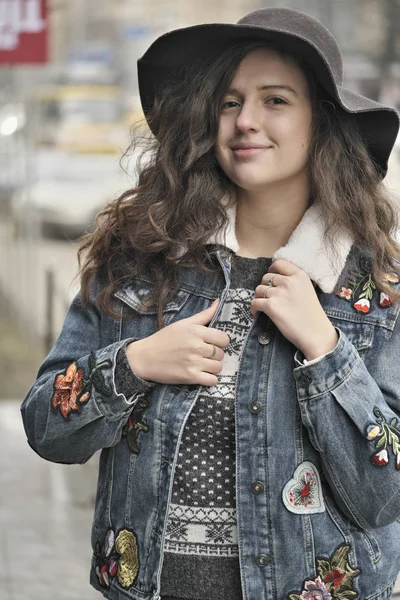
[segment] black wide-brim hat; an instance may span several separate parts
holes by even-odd
[[[308,15],[293,9],[283,8],[265,8],[251,13],[235,24],[205,24],[174,30],[157,38],[138,62],[138,72],[139,88],[143,111],[147,118],[152,108],[156,94],[162,94],[163,86],[186,68],[198,65],[202,69],[231,45],[247,41],[259,41],[274,45],[297,58],[312,71],[317,81],[330,96],[331,100],[353,116],[370,154],[380,171],[383,178],[386,174],[388,160],[399,130],[399,116],[396,110],[342,87],[343,73],[341,52],[335,38],[319,21]]]

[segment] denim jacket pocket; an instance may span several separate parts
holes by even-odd
[[[336,312],[326,311],[327,315],[334,326],[341,330],[358,351],[359,355],[363,358],[371,347],[373,342],[374,332],[374,325],[357,320],[351,320],[350,315],[340,316]]]
[[[394,588],[395,583],[393,583],[377,594],[375,594],[372,596],[367,597],[365,600],[391,600]]]
[[[124,310],[125,322],[129,323],[129,333],[121,337],[134,337],[137,339],[141,339],[155,333],[157,329],[157,306],[148,307],[144,306],[144,302],[151,292],[152,284],[144,280],[135,279],[126,286],[116,291],[115,296],[123,302]],[[187,301],[190,294],[186,291],[180,290],[175,293],[173,297],[164,307],[163,313],[165,326],[171,324],[182,309]]]
[[[329,494],[325,493],[324,496],[327,512],[330,518],[343,537],[345,541],[353,547],[355,538],[359,539],[366,549],[369,556],[373,564],[377,564],[381,559],[381,552],[377,541],[371,531],[360,527],[351,522],[343,515],[339,512]]]

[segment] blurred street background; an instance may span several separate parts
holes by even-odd
[[[97,466],[96,456],[85,465],[68,467],[47,463],[35,455],[26,444],[18,407],[34,379],[38,367],[58,333],[70,301],[78,289],[76,252],[79,238],[92,224],[96,214],[106,203],[135,184],[135,155],[124,160],[122,169],[119,162],[130,141],[130,126],[142,118],[137,84],[136,61],[155,38],[171,29],[206,22],[234,22],[250,11],[266,6],[288,6],[316,16],[334,33],[343,51],[345,67],[344,86],[400,109],[400,0],[129,0],[0,0],[0,529],[0,600],[92,600],[100,596],[89,588],[88,575],[90,556],[89,540]],[[387,182],[395,195],[400,197],[400,139],[392,154]]]

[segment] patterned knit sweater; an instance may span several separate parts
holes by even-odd
[[[161,594],[181,598],[205,600],[238,600],[242,598],[239,567],[237,537],[235,487],[235,402],[237,374],[242,351],[247,334],[253,321],[250,311],[250,303],[256,287],[272,262],[269,258],[250,259],[234,255],[232,263],[231,289],[223,307],[218,327],[229,335],[230,343],[226,350],[217,385],[203,388],[197,402],[188,419],[183,434],[173,482],[173,490],[167,523],[161,586]]]

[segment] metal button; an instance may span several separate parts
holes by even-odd
[[[311,381],[310,377],[306,376],[307,375],[302,375],[299,380],[299,383],[303,386],[307,388]]]
[[[256,557],[256,562],[258,566],[263,567],[267,565],[269,561],[269,559],[267,555],[262,553]]]
[[[260,481],[256,481],[252,483],[251,488],[251,490],[256,496],[264,491],[264,484]]]
[[[269,333],[263,332],[264,333],[260,333],[258,337],[258,340],[261,345],[266,345],[270,343],[271,339],[271,337]]]
[[[261,403],[257,401],[253,401],[250,405],[250,411],[254,414],[256,414],[260,412],[262,408],[262,407]]]

